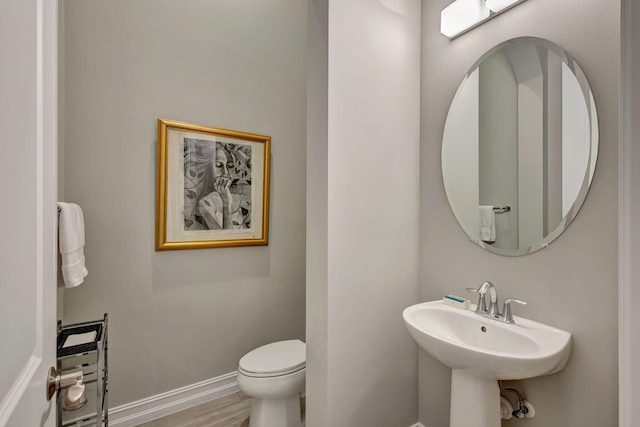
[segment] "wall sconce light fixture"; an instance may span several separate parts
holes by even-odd
[[[503,12],[526,0],[456,0],[441,11],[441,32],[451,40],[476,27]]]

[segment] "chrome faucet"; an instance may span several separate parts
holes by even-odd
[[[480,315],[491,317],[497,317],[501,314],[498,308],[498,298],[496,289],[494,284],[488,281],[484,281],[478,289],[471,288],[467,288],[467,291],[471,292],[475,292],[479,294],[479,298],[475,312]],[[487,309],[486,295],[489,291],[489,305]]]
[[[486,280],[478,289],[470,288],[465,289],[470,292],[478,293],[479,297],[475,312],[476,314],[504,322],[508,324],[515,324],[511,308],[511,303],[517,303],[525,306],[527,303],[523,301],[509,298],[504,300],[503,311],[499,311],[497,291],[494,284]],[[487,308],[486,295],[489,292],[489,304]]]

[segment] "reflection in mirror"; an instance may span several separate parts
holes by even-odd
[[[563,232],[576,215],[585,198],[592,180],[598,152],[598,125],[594,99],[585,76],[575,61],[560,47],[546,40],[528,37],[510,40],[495,47],[484,55],[465,76],[452,101],[444,128],[442,150],[443,179],[447,196],[454,215],[471,240],[489,251],[503,255],[525,255],[546,246]]]

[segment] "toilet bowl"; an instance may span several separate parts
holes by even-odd
[[[302,417],[301,394],[305,389],[306,361],[306,344],[299,340],[286,340],[265,345],[248,353],[240,359],[237,378],[238,386],[244,393],[253,398],[249,427],[301,427],[305,424]]]

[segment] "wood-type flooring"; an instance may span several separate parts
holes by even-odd
[[[247,427],[251,408],[252,399],[248,396],[241,392],[237,392],[184,410],[140,425],[137,427]]]

